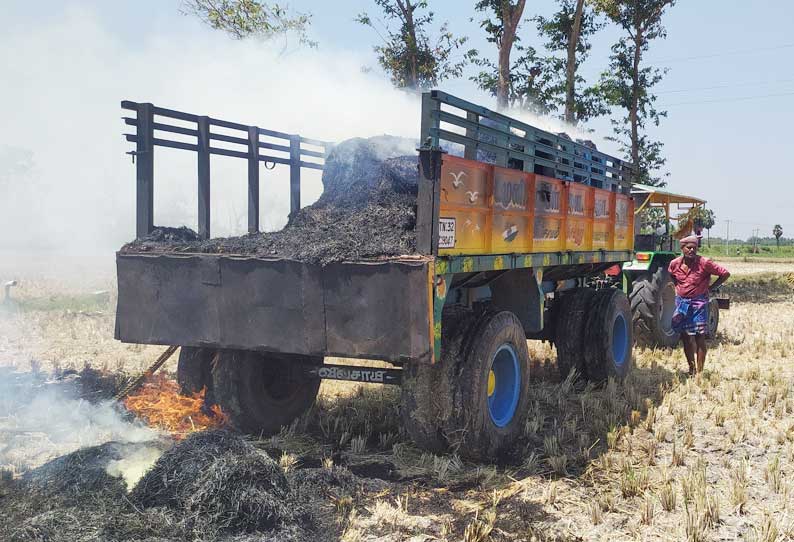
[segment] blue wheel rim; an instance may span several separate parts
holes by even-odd
[[[612,338],[612,350],[615,367],[622,368],[626,361],[627,353],[629,349],[628,340],[628,325],[623,313],[618,313],[613,323]]]
[[[520,396],[521,384],[521,376],[519,360],[514,347],[509,344],[504,344],[497,351],[492,359],[489,378],[493,378],[493,390],[488,390],[488,408],[492,422],[498,427],[506,427],[514,417]]]

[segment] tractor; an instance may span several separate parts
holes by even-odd
[[[657,347],[674,347],[680,336],[672,329],[672,318],[675,311],[675,289],[668,270],[669,263],[680,254],[677,244],[679,240],[697,231],[697,215],[699,209],[705,207],[705,201],[696,197],[677,194],[655,187],[635,183],[630,191],[635,203],[635,254],[633,260],[622,265],[624,287],[631,304],[635,338],[646,345]],[[729,309],[729,298],[718,295],[710,300],[708,333],[709,337],[715,337],[718,330],[720,308]],[[641,222],[638,215],[643,212],[656,210],[663,217],[662,226],[647,233],[641,233]]]

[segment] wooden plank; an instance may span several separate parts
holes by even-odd
[[[442,151],[422,147],[419,152],[419,182],[417,200],[417,220],[416,224],[417,250],[420,254],[438,254],[438,228],[440,200],[440,182],[439,178],[442,156]]]
[[[467,112],[467,121],[474,125],[466,128],[466,137],[475,141],[479,140],[478,133],[479,116],[473,112]],[[477,160],[477,143],[469,143],[464,146],[464,158],[472,160]]]
[[[248,233],[257,233],[259,230],[259,223],[260,211],[259,202],[260,198],[259,157],[258,153],[259,135],[257,127],[251,126],[248,130]]]
[[[153,134],[153,105],[149,103],[137,104],[137,113],[138,121],[136,148],[136,236],[140,239],[150,234],[153,229],[153,199],[154,168],[153,151],[154,147]]]
[[[296,135],[290,135],[290,214],[300,209],[300,176],[301,178],[300,136]]]
[[[197,151],[198,159],[198,233],[201,238],[206,239],[210,239],[210,146],[210,121],[209,117],[203,116],[198,118],[198,147]]]

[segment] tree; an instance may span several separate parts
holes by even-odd
[[[783,229],[781,225],[777,224],[773,227],[773,234],[776,240],[777,249],[780,245],[780,238],[783,234]]]
[[[652,141],[644,131],[648,121],[657,126],[666,113],[655,108],[656,96],[650,91],[663,77],[665,70],[642,64],[643,55],[654,40],[666,38],[666,30],[661,22],[666,9],[673,6],[676,0],[595,0],[597,8],[604,13],[626,33],[613,45],[608,72],[602,75],[602,88],[608,103],[623,109],[628,113],[621,120],[612,120],[615,134],[613,139],[618,142],[634,164],[637,171],[635,181],[656,186],[664,186],[663,178],[654,175],[667,161],[661,154],[663,143]]]
[[[182,0],[182,9],[184,13],[194,15],[213,28],[227,32],[236,39],[257,36],[268,39],[280,34],[295,33],[298,37],[301,44],[316,47],[317,43],[309,39],[307,34],[310,24],[311,14],[290,13],[287,9],[276,4],[254,0]]]
[[[456,37],[449,31],[446,23],[441,25],[436,43],[432,45],[427,30],[434,20],[434,12],[419,13],[428,9],[427,0],[420,0],[414,3],[410,0],[374,0],[376,5],[382,11],[385,21],[385,36],[378,31],[371,16],[365,12],[357,16],[356,21],[372,28],[382,37],[384,44],[374,47],[380,66],[390,74],[392,82],[397,88],[421,89],[431,87],[448,78],[459,77],[468,61],[471,52],[466,53],[461,60],[456,62],[451,55],[466,43],[467,37]],[[399,24],[399,29],[392,29],[388,24],[395,21]]]
[[[497,99],[497,109],[502,110],[507,108],[510,104],[511,88],[515,96],[515,80],[511,73],[511,63],[510,58],[514,44],[518,41],[517,32],[525,6],[525,0],[519,0],[515,3],[510,0],[480,0],[475,5],[475,9],[480,12],[489,12],[488,18],[482,20],[480,25],[488,33],[487,41],[496,44],[498,51],[498,60],[495,66],[489,61],[485,61],[480,64],[496,70],[495,79],[487,77],[484,83],[493,87],[493,91]],[[522,59],[522,66],[528,67],[526,87],[532,88],[539,73],[539,67],[533,64],[535,57],[534,48],[532,54]]]
[[[572,125],[609,112],[604,103],[598,87],[591,87],[577,92],[577,86],[586,82],[578,73],[579,66],[587,59],[591,46],[589,38],[604,26],[593,9],[583,0],[558,0],[560,9],[550,18],[539,16],[534,17],[540,35],[546,39],[545,47],[551,52],[564,53],[566,58],[549,57],[544,65],[552,71],[553,84],[550,90],[556,107],[563,108],[562,119]]]
[[[715,213],[711,209],[707,209],[704,207],[697,207],[693,221],[694,228],[706,229],[708,236],[708,245],[710,248],[710,229],[715,225],[716,219]]]

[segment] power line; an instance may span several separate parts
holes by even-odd
[[[667,64],[668,63],[698,60],[715,58],[729,56],[733,56],[763,52],[773,51],[791,48],[794,48],[794,43],[789,44],[782,44],[777,46],[749,49],[729,51],[703,55],[697,55],[682,57],[677,57],[655,60],[650,60],[649,63],[653,65],[657,65],[663,63]]]
[[[732,98],[702,100],[664,104],[659,104],[659,108],[685,105],[706,104],[715,103],[733,102],[780,97],[794,95],[794,91],[789,92],[770,94],[763,95],[747,96]]]
[[[718,84],[713,86],[701,87],[695,87],[688,89],[664,90],[655,91],[654,94],[667,94],[698,91],[703,90],[711,90],[727,88],[731,88],[753,86],[761,86],[784,83],[794,82],[794,79],[781,79],[783,80],[771,81],[742,82],[734,83],[727,82]]]

